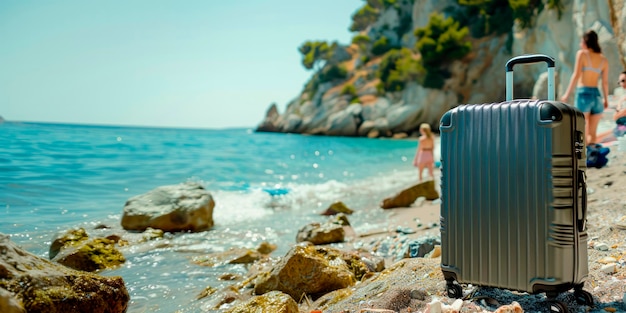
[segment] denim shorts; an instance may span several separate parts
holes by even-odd
[[[603,112],[604,108],[600,95],[598,88],[594,87],[578,87],[576,90],[576,98],[575,105],[578,109],[584,113],[599,114]]]

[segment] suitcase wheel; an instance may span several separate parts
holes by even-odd
[[[580,289],[581,290],[575,290],[574,293],[575,298],[577,303],[581,305],[593,306],[594,302],[594,300],[592,294],[584,290]]]
[[[562,302],[557,300],[548,300],[549,310],[550,312],[557,313],[567,313],[568,311],[568,309],[565,303]]]
[[[461,286],[461,285],[456,282],[452,281],[448,281],[446,285],[446,289],[448,297],[453,298],[461,298],[463,295],[463,290]]]

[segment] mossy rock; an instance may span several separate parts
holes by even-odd
[[[53,259],[64,247],[74,245],[79,243],[88,239],[89,237],[87,233],[84,228],[79,228],[77,229],[72,229],[67,231],[59,236],[53,240],[49,249],[49,259]]]
[[[65,247],[51,260],[59,263],[74,269],[92,272],[121,265],[126,261],[124,256],[115,246],[115,241],[104,238],[98,238]]]
[[[226,311],[226,313],[247,313],[251,312],[264,313],[300,313],[298,305],[293,298],[286,294],[279,291],[272,291],[263,295],[254,297],[243,303],[237,305]]]

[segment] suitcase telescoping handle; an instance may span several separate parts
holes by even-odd
[[[543,62],[547,63],[548,69],[548,100],[555,101],[555,62],[554,58],[546,55],[540,54],[534,54],[530,55],[523,55],[515,57],[509,60],[506,64],[506,101],[509,101],[513,99],[513,67],[517,64],[525,64]]]

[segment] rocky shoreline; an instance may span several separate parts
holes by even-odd
[[[609,63],[609,78],[616,78],[622,70],[626,53],[624,25],[626,11],[622,1],[580,1],[561,1],[559,12],[547,7],[537,12],[534,27],[524,29],[518,26],[512,28],[511,32],[469,39],[473,48],[462,60],[449,59],[445,67],[446,77],[441,88],[427,87],[416,79],[407,80],[399,90],[381,90],[381,67],[389,57],[373,55],[356,44],[338,45],[332,53],[334,59],[312,76],[306,87],[287,103],[285,109],[281,113],[275,103],[270,105],[256,130],[264,132],[275,132],[333,136],[390,137],[419,136],[418,126],[422,123],[427,123],[437,130],[440,117],[448,110],[462,103],[487,103],[504,100],[505,80],[504,67],[507,61],[516,56],[537,52],[554,57],[556,62],[556,95],[562,94],[567,86],[567,81],[574,69],[575,52],[578,48],[580,37],[586,30],[593,29],[598,33],[602,50]],[[375,22],[359,35],[369,37],[371,44],[382,39],[387,40],[398,49],[414,50],[414,58],[421,59],[421,54],[413,49],[418,39],[412,30],[401,35],[393,31],[401,28],[403,17],[412,21],[413,30],[427,26],[432,12],[444,12],[454,7],[458,8],[459,1],[442,0],[400,2],[383,10]],[[515,90],[519,98],[543,98],[547,93],[545,80],[547,75],[545,66],[528,66],[515,71]],[[329,81],[318,79],[322,72],[331,68],[331,63],[346,69],[346,75]],[[403,71],[393,68],[393,72],[400,76]]]
[[[247,264],[249,271],[244,277],[224,274],[223,279],[231,282],[227,287],[219,289],[208,287],[196,297],[206,312],[250,312],[253,308],[262,308],[263,312],[469,312],[547,312],[544,294],[533,295],[492,288],[479,288],[463,285],[463,300],[450,298],[446,294],[445,282],[440,268],[439,245],[439,201],[433,193],[440,182],[437,176],[435,180],[419,184],[381,201],[380,206],[391,213],[386,228],[356,234],[349,221],[350,209],[337,203],[321,214],[329,216],[328,223],[315,225],[301,225],[296,245],[284,256],[271,255],[275,248],[271,243],[263,243],[256,249],[238,249],[194,258],[190,261],[200,266],[214,266],[218,264]],[[626,164],[625,153],[611,145],[610,162],[605,168],[587,170],[588,193],[589,275],[583,288],[593,294],[595,305],[591,307],[577,303],[572,293],[564,293],[557,298],[566,304],[571,312],[626,312]],[[0,258],[0,312],[47,312],[53,307],[68,311],[67,295],[73,294],[72,312],[125,312],[129,301],[128,292],[117,277],[101,277],[96,273],[74,270],[35,256],[18,248],[3,235]],[[167,238],[162,231],[149,228],[142,232],[111,234],[105,228],[87,232],[99,233],[102,238],[83,240],[87,233],[68,232],[67,237],[53,241],[54,249],[62,256],[77,255],[62,250],[69,241],[81,242],[100,254],[111,253],[147,241],[155,242],[154,246],[167,245]],[[195,187],[191,189],[204,204],[209,203],[202,190]],[[97,272],[113,258],[103,258],[101,267],[90,265],[89,270]],[[71,267],[85,265],[74,258]],[[114,298],[116,305],[99,305]],[[84,283],[66,285],[77,280]],[[74,246],[73,251],[85,251]],[[30,287],[23,287],[26,280]]]

